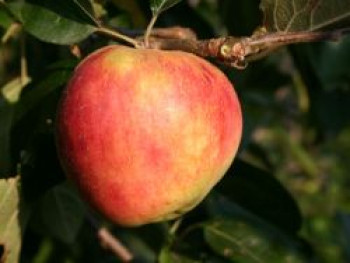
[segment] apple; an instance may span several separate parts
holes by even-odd
[[[195,207],[224,175],[236,154],[241,139],[242,127],[242,119],[240,103],[231,83],[221,71],[205,60],[189,53],[177,51],[166,51],[147,49],[138,49],[117,45],[111,45],[94,52],[84,59],[76,69],[66,88],[58,108],[56,133],[58,153],[64,170],[68,177],[74,181],[81,193],[92,206],[113,222],[125,226],[136,226],[175,218]]]

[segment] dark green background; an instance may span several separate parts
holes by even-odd
[[[129,229],[112,225],[97,215],[98,221],[104,222],[115,235],[123,241],[136,257],[135,262],[155,262],[157,258],[163,262],[350,262],[350,196],[349,192],[350,180],[350,51],[349,38],[345,37],[339,42],[299,44],[285,47],[250,65],[242,71],[218,65],[232,81],[241,100],[244,116],[244,134],[238,157],[224,178],[198,207],[186,215],[175,235],[169,233],[171,222]],[[90,210],[66,181],[57,159],[53,133],[56,107],[61,93],[75,66],[80,61],[70,53],[69,45],[77,41],[83,56],[104,45],[112,43],[111,39],[92,33],[94,22],[71,1],[44,1],[30,0],[25,7],[17,1],[7,1],[9,9],[0,4],[0,32],[2,36],[15,19],[23,22],[25,35],[17,34],[0,46],[0,86],[4,85],[20,74],[21,43],[24,43],[28,71],[32,81],[24,88],[18,101],[12,104],[2,95],[0,101],[0,177],[5,178],[20,174],[22,191],[20,215],[24,222],[21,229],[23,236],[20,262],[119,262],[113,254],[102,249],[97,239],[95,226],[85,214]],[[183,1],[160,16],[156,27],[176,26],[191,27],[201,39],[226,35],[250,35],[256,27],[262,24],[263,15],[259,8],[259,0],[224,0],[220,1],[202,1],[194,7]],[[148,1],[134,1],[108,0],[98,2],[105,12],[101,18],[105,24],[129,30],[144,29],[151,15]],[[90,1],[80,0],[87,10],[91,10]],[[52,23],[58,16],[63,19],[54,28]]]

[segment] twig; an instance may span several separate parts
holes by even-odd
[[[129,250],[114,236],[109,232],[107,228],[104,227],[100,227],[97,234],[103,248],[111,250],[122,262],[131,262],[133,258],[133,256]]]
[[[95,218],[91,212],[87,211],[86,214],[86,218],[90,224],[97,232],[97,236],[100,242],[102,247],[109,250],[115,254],[122,262],[130,262],[133,260],[133,256],[131,252],[124,246],[120,240],[116,237],[105,227],[101,226],[97,219]]]

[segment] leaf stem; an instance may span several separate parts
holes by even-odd
[[[173,236],[174,236],[182,221],[182,218],[181,217],[177,219],[171,226],[169,230],[169,234]]]
[[[139,48],[139,42],[133,38],[129,37],[114,30],[104,27],[97,27],[96,29],[96,33],[98,33],[112,37],[116,39],[124,41],[132,45],[137,48],[138,46]]]
[[[21,25],[19,23],[15,22],[14,22],[8,28],[3,35],[1,39],[1,43],[3,44],[7,43],[7,41],[11,38],[15,37],[19,32],[20,34],[21,29]]]
[[[87,16],[94,22],[96,26],[101,27],[101,25],[99,21],[95,18],[93,14],[92,14],[80,3],[78,2],[80,1],[74,0],[73,1]]]
[[[20,52],[21,56],[20,59],[21,75],[20,80],[22,85],[24,85],[24,84],[28,78],[28,68],[26,56],[26,44],[25,33],[23,32],[21,33],[20,46]]]
[[[150,21],[145,32],[144,38],[144,42],[146,47],[149,47],[149,39],[153,28],[158,18],[158,13],[154,13],[151,20]]]

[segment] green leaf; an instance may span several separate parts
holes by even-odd
[[[216,221],[205,226],[204,231],[205,239],[212,249],[222,256],[234,262],[255,263],[266,263],[264,262],[275,263],[281,262],[296,263],[303,262],[300,257],[293,250],[292,244],[289,244],[279,237],[265,230],[256,228],[242,221],[226,220],[219,221]]]
[[[346,37],[342,41],[335,43],[320,43],[297,45],[290,47],[291,52],[299,70],[308,93],[310,105],[310,118],[322,136],[333,136],[341,132],[344,128],[349,126],[350,119],[346,117],[350,114],[349,102],[350,104],[350,90],[348,87],[349,80],[348,75],[348,62],[350,58],[350,51],[349,46],[350,42],[350,38]]]
[[[271,32],[281,32],[304,31],[313,31],[331,27],[336,27],[337,25],[348,26],[350,25],[350,0],[294,0],[290,1],[288,0],[284,1],[274,0],[262,0],[260,6],[265,16],[264,26]]]
[[[40,82],[32,84],[25,89],[19,101],[16,105],[15,112],[15,118],[14,122],[17,122],[19,120],[34,107],[39,103],[48,95],[56,90],[60,87],[64,85],[69,79],[74,68],[78,62],[77,60],[64,60],[51,65],[46,77],[40,80]]]
[[[6,179],[0,179],[0,245],[2,245],[4,249],[4,255],[0,258],[0,262],[15,263],[19,262],[19,257],[21,246],[21,235],[20,212],[20,199],[19,180],[19,176],[14,178]]]
[[[4,28],[8,28],[14,21],[12,17],[10,15],[8,11],[9,10],[6,10],[4,6],[0,4],[0,26]]]
[[[22,78],[21,77],[17,77],[3,86],[1,90],[3,96],[10,104],[15,103],[18,101],[22,90],[31,80],[30,78],[26,76],[22,81]]]
[[[159,259],[158,262],[161,263],[199,263],[199,261],[193,260],[189,258],[179,254],[171,251],[168,247],[164,247],[161,251],[159,255]]]
[[[215,188],[222,195],[228,200],[238,205],[244,209],[279,228],[289,233],[295,233],[299,231],[302,223],[301,214],[295,201],[285,188],[271,175],[265,171],[240,160],[236,160],[224,177]]]
[[[57,238],[63,242],[69,244],[73,243],[82,224],[84,218],[85,208],[83,203],[75,192],[70,185],[66,183],[62,183],[49,190],[47,194],[43,198],[41,206],[43,221],[45,227],[47,232],[53,236]]]
[[[217,2],[219,12],[214,11],[208,12],[207,16],[209,16],[212,20],[215,13],[219,16],[218,21],[223,21],[227,28],[230,35],[239,36],[245,36],[249,35],[260,25],[261,21],[261,13],[257,4],[257,1],[239,1],[225,0],[221,0]]]
[[[181,2],[183,0],[150,0],[151,10],[153,14],[154,15],[158,15],[163,12],[177,4]]]
[[[25,30],[39,39],[43,41],[56,44],[66,45],[79,42],[87,37],[95,31],[96,27],[90,24],[92,19],[73,2],[68,0],[60,1],[49,0],[45,1],[32,0],[32,1],[10,3],[8,6],[16,18],[22,23]]]
[[[1,122],[0,129],[0,178],[9,176],[11,168],[10,147],[10,137],[13,120],[14,113],[14,109],[13,105],[9,104],[2,96],[0,93],[0,118]]]

